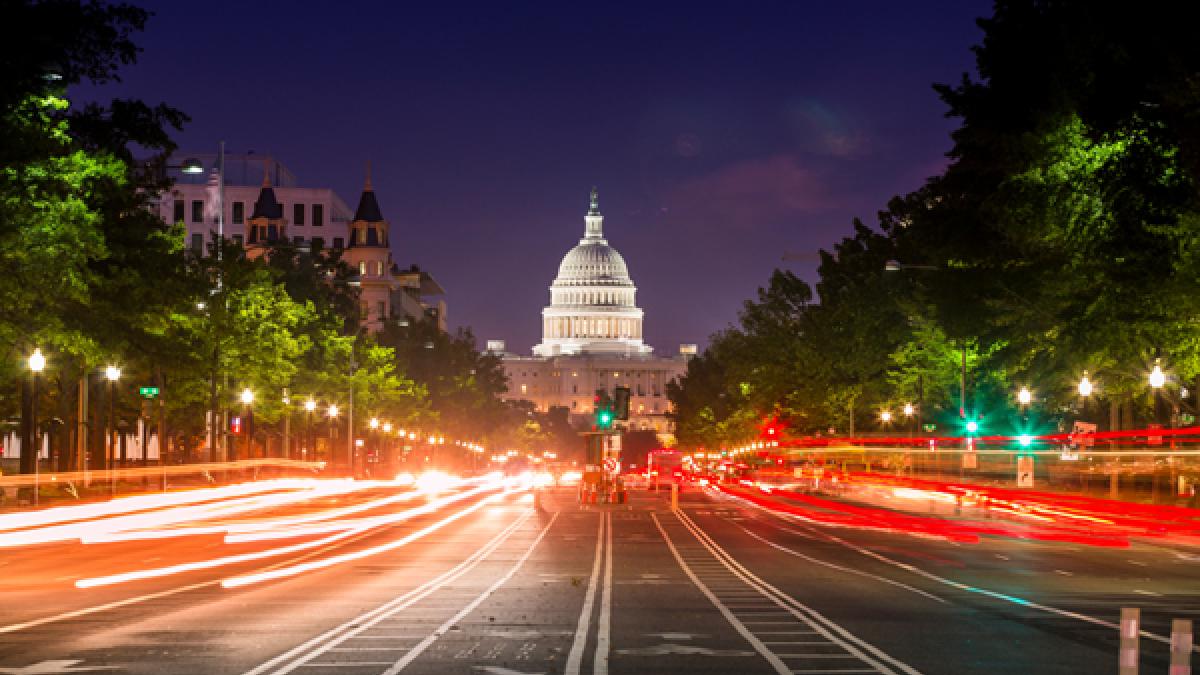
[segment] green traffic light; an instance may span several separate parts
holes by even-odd
[[[611,425],[613,418],[611,411],[600,411],[597,416],[597,422],[599,427],[607,427]]]
[[[978,422],[974,420],[969,420],[966,424],[966,431],[973,434],[977,432],[979,428]]]
[[[1032,442],[1032,436],[1028,434],[1020,434],[1018,438],[1019,445],[1024,448],[1026,448],[1030,446]]]

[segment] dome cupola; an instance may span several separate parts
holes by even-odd
[[[631,355],[647,355],[652,349],[642,343],[642,310],[635,305],[636,290],[623,257],[603,236],[603,217],[599,210],[597,190],[593,187],[585,220],[585,236],[563,258],[556,278],[551,286],[551,304],[543,310],[543,341],[533,349],[535,354],[541,356],[586,353],[621,353]]]

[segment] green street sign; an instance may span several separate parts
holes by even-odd
[[[141,387],[139,390],[139,394],[143,397],[149,399],[156,398],[159,394],[159,387]]]
[[[925,423],[923,426],[924,432],[931,433],[937,430],[937,425],[933,423]]]

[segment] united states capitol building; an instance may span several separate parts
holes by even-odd
[[[541,412],[557,406],[568,408],[573,422],[590,421],[596,391],[603,388],[611,394],[617,386],[627,386],[631,391],[629,430],[655,430],[666,441],[673,431],[665,385],[685,372],[688,358],[696,354],[696,345],[681,345],[677,356],[657,356],[643,341],[643,310],[636,305],[636,289],[622,255],[605,240],[596,190],[592,190],[583,239],[565,255],[550,289],[550,305],[542,310],[542,341],[532,348],[533,356],[525,357],[507,353],[504,341],[488,341],[488,350],[500,355],[510,384],[505,399],[531,401]]]

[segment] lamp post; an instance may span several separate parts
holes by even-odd
[[[290,445],[289,441],[290,423],[290,399],[287,387],[284,387],[281,401],[283,405],[283,423],[282,454],[282,459],[291,459]]]
[[[317,406],[316,401],[310,397],[304,404],[304,408],[306,412],[305,442],[303,452],[302,460],[308,461],[309,454],[312,446],[311,425],[312,415]]]
[[[1164,404],[1162,396],[1162,390],[1165,385],[1166,377],[1161,367],[1161,359],[1156,357],[1154,366],[1148,376],[1148,382],[1153,391],[1154,397],[1154,408],[1155,422],[1160,428],[1164,426],[1162,421]]]
[[[1087,411],[1087,401],[1091,398],[1094,388],[1092,385],[1092,381],[1087,376],[1087,372],[1085,369],[1084,376],[1079,378],[1079,394],[1081,399],[1084,399],[1084,414],[1081,415],[1086,420],[1088,416]]]
[[[387,470],[391,470],[392,459],[394,442],[392,434],[393,430],[393,425],[389,422],[384,422],[381,427],[384,435],[383,438],[382,448],[379,449],[381,455],[379,459],[381,463]],[[386,449],[386,453],[381,452]]]
[[[334,448],[333,441],[336,437],[336,419],[339,414],[339,409],[337,405],[331,403],[327,409],[327,415],[329,419],[330,427],[330,454],[329,458],[330,464],[336,466],[335,460],[336,456]]]
[[[248,388],[244,388],[240,395],[240,400],[243,406],[243,421],[241,431],[244,437],[243,448],[248,459],[252,453],[251,438],[251,427],[249,419],[250,412],[255,396],[253,391]]]
[[[33,504],[37,506],[39,497],[40,455],[40,439],[38,431],[38,415],[37,411],[40,385],[40,374],[45,367],[46,361],[39,347],[35,349],[28,359],[28,366],[32,374],[33,384],[33,393],[30,410],[31,430],[30,436],[31,443],[29,448],[22,448],[23,455],[27,452],[31,452],[35,485],[33,493]]]
[[[371,417],[368,422],[369,432],[368,446],[378,452],[377,441],[377,431],[380,426],[380,421],[375,417]],[[363,459],[364,473],[366,468],[367,461],[369,457],[369,450],[364,455]]]
[[[111,430],[113,422],[113,416],[115,392],[115,386],[121,375],[121,369],[111,364],[105,368],[105,377],[108,384],[108,408],[106,421],[104,429],[105,437],[104,449],[105,455],[105,468],[111,471],[114,467],[115,448],[111,445]]]

